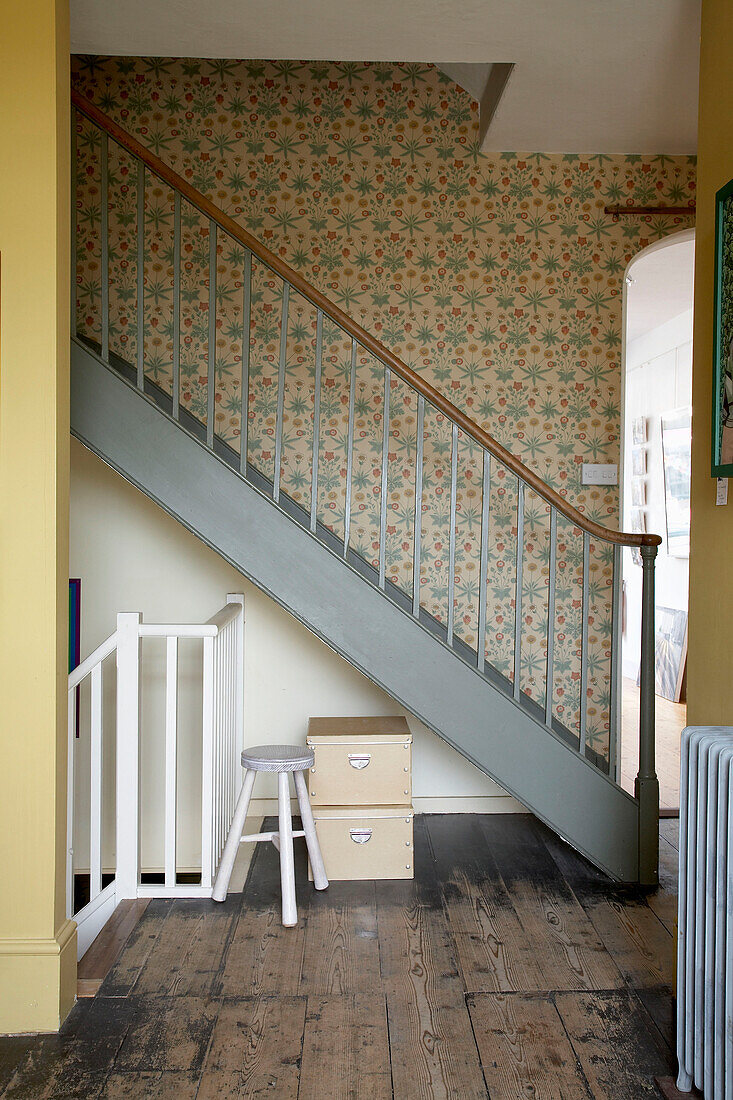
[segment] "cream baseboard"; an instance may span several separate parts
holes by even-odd
[[[417,813],[481,813],[492,814],[525,813],[530,812],[510,795],[478,795],[476,796],[414,796],[412,802],[414,809]],[[253,816],[272,816],[278,813],[277,799],[253,798],[250,804],[250,809]],[[299,813],[297,803],[292,799],[292,814]]]
[[[444,814],[457,813],[505,814],[528,813],[527,809],[511,796],[503,795],[449,796],[415,796],[412,802],[415,812]],[[277,799],[252,798],[246,828],[248,834],[259,830],[264,816],[277,816],[278,810]],[[246,857],[246,852],[250,850],[250,860],[252,845],[240,845],[240,851],[233,875],[238,877],[238,868],[241,867],[242,883],[246,877],[249,861]],[[196,873],[200,867],[178,865],[179,873]],[[159,866],[143,866],[142,873],[160,873],[163,868]],[[299,814],[297,799],[291,799],[291,810],[294,815]],[[78,867],[74,870],[78,873],[89,873],[88,868]],[[113,868],[104,867],[104,873],[112,872]],[[230,891],[236,892],[233,886]]]

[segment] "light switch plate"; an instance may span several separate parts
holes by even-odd
[[[598,464],[584,463],[582,467],[582,483],[585,485],[616,485],[618,482],[618,469],[617,464]]]

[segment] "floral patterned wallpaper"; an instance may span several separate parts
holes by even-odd
[[[295,268],[594,520],[617,526],[617,488],[581,486],[581,464],[619,461],[621,311],[624,268],[635,252],[660,236],[691,224],[687,217],[611,218],[605,205],[688,204],[696,194],[693,157],[480,153],[476,103],[434,67],[419,64],[186,60],[77,57],[73,78],[78,89]],[[247,451],[249,461],[272,477],[282,292],[279,281],[253,263]],[[129,157],[110,145],[110,349],[132,363],[137,358],[137,177]],[[282,488],[307,508],[310,501],[315,314],[307,302],[292,294],[288,319]],[[382,367],[358,349],[350,541],[365,558],[377,561],[384,396]],[[145,185],[145,373],[171,391],[173,197],[150,178]],[[210,237],[206,221],[182,204],[181,404],[206,420]],[[217,243],[216,432],[238,450],[242,434],[243,251],[221,236]],[[395,378],[390,391],[387,576],[411,593],[417,401]],[[326,322],[319,450],[318,518],[343,533],[350,343]],[[447,599],[451,436],[443,417],[426,411],[421,604],[445,623]],[[512,678],[517,482],[499,467],[492,470],[487,659]],[[77,324],[88,336],[101,339],[99,134],[82,122],[77,132]],[[542,703],[547,641],[548,518],[545,506],[529,492],[525,504],[521,688]],[[580,687],[578,581],[583,544],[576,529],[559,521],[553,714],[577,729]],[[481,486],[481,458],[461,435],[458,450],[455,631],[467,644],[476,647]],[[588,712],[589,743],[603,756],[608,746],[610,623],[610,556],[603,546],[591,546]]]

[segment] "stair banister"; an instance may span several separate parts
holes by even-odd
[[[307,300],[351,336],[354,341],[371,353],[477,443],[488,451],[544,500],[580,529],[598,538],[628,547],[659,546],[663,540],[657,534],[614,531],[590,520],[462,411],[310,283],[229,216],[215,206],[211,201],[76,90],[72,89],[72,104],[84,115],[117,143],[142,162],[165,183],[178,192],[207,218],[253,254]]]
[[[615,779],[619,712],[619,672],[621,551],[624,546],[641,552],[644,565],[640,731],[640,766],[635,795],[639,808],[639,848],[640,882],[656,883],[658,790],[654,768],[654,643],[653,567],[661,537],[656,534],[615,531],[596,522],[575,507],[321,292],[76,90],[72,90],[72,105],[102,132],[102,255],[103,277],[101,359],[110,367],[109,345],[108,142],[110,138],[138,162],[137,237],[137,357],[128,381],[147,396],[144,354],[144,198],[146,169],[173,190],[173,373],[168,415],[178,423],[184,414],[180,401],[181,201],[185,200],[208,221],[209,312],[207,361],[201,365],[206,384],[206,425],[199,424],[200,438],[215,455],[216,319],[217,240],[220,234],[243,246],[243,317],[245,334],[251,325],[252,255],[283,282],[277,372],[274,475],[266,494],[280,508],[283,458],[284,395],[287,366],[287,318],[291,293],[295,291],[316,310],[315,365],[310,513],[305,524],[318,538],[319,437],[324,315],[351,340],[342,559],[349,561],[354,439],[357,345],[373,355],[384,367],[378,553],[375,586],[386,592],[387,464],[389,460],[389,407],[391,378],[401,379],[416,397],[415,486],[412,561],[412,616],[419,624],[424,611],[420,601],[423,494],[425,404],[447,419],[450,430],[450,532],[447,550],[447,624],[442,639],[449,649],[462,642],[455,632],[457,461],[459,431],[482,449],[480,576],[477,613],[478,633],[473,664],[484,675],[486,626],[488,617],[486,583],[489,535],[489,493],[496,464],[516,477],[516,558],[513,584],[511,694],[517,706],[527,704],[521,681],[522,666],[524,535],[526,489],[534,493],[548,506],[550,543],[547,594],[547,654],[540,722],[549,733],[566,735],[553,714],[555,673],[556,582],[558,515],[571,524],[582,536],[582,564],[578,583],[580,616],[579,696],[575,751]],[[596,605],[591,604],[591,539],[611,547],[612,575],[610,606],[610,665],[608,677],[608,761],[604,764],[591,740],[588,719],[592,657],[589,652],[589,629]],[[250,341],[243,338],[240,449],[225,460],[246,479],[250,476],[248,437]]]

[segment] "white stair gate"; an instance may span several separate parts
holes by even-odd
[[[139,613],[119,613],[116,630],[68,676],[68,707],[67,916],[77,921],[79,958],[85,952],[121,900],[142,897],[210,897],[215,874],[234,811],[240,775],[240,754],[243,747],[243,655],[244,599],[240,593],[227,595],[227,603],[204,624],[146,624]],[[179,809],[178,766],[180,743],[179,712],[179,642],[183,639],[201,639],[203,652],[200,667],[201,694],[200,867],[182,877],[177,864]],[[164,810],[163,872],[158,876],[143,875],[141,868],[141,682],[145,664],[143,639],[165,639],[165,718],[152,732],[164,755],[163,784],[153,795]],[[114,822],[114,843],[103,845],[104,812]],[[103,688],[113,689],[114,705],[105,705]],[[116,680],[112,683],[111,655],[116,654]],[[85,885],[88,869],[88,894],[78,895],[77,886]],[[105,803],[105,789],[110,803],[114,799],[114,814]],[[80,852],[75,854],[75,839],[87,862],[83,866]],[[192,807],[180,806],[181,813],[192,813]]]

